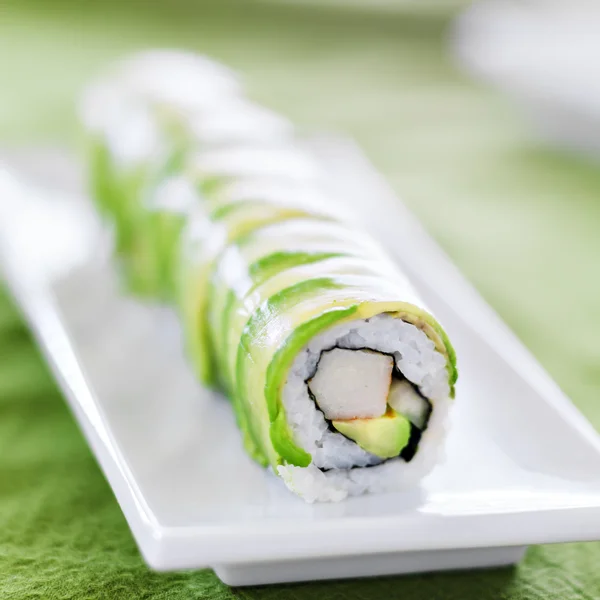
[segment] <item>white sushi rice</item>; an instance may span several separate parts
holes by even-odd
[[[283,390],[282,401],[295,442],[312,456],[312,463],[305,468],[288,465],[279,466],[277,470],[289,488],[308,502],[323,501],[340,501],[347,497],[365,493],[397,490],[413,485],[428,473],[439,461],[447,427],[448,413],[451,403],[446,360],[423,331],[411,324],[387,314],[382,314],[366,320],[357,320],[331,328],[313,339],[296,357]],[[306,381],[315,373],[321,352],[334,347],[356,349],[366,348],[393,355],[397,367],[408,380],[418,387],[421,393],[431,402],[433,409],[427,426],[420,440],[415,456],[408,462],[401,458],[390,459],[385,461],[361,448],[355,442],[329,428],[324,416],[310,396]]]

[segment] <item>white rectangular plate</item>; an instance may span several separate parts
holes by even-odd
[[[447,459],[414,491],[353,498],[338,504],[308,505],[287,491],[279,480],[250,461],[243,452],[230,407],[224,399],[197,386],[184,360],[178,326],[167,309],[143,304],[121,293],[96,219],[82,195],[76,166],[62,155],[49,152],[26,152],[6,162],[57,193],[25,194],[6,177],[0,176],[0,253],[6,278],[57,378],[121,506],[146,561],[156,570],[213,567],[224,582],[236,585],[502,565],[516,562],[530,543],[600,539],[600,443],[598,435],[530,355],[464,279],[352,144],[333,138],[314,138],[309,145],[328,168],[332,179],[371,232],[384,243],[412,277],[424,298],[446,327],[457,349],[460,373],[453,427],[448,441]]]

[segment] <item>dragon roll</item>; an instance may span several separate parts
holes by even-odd
[[[99,143],[109,160],[102,164],[91,153],[92,191],[101,212],[129,234],[116,239],[117,251],[128,260],[130,273],[146,282],[146,290],[171,303],[179,316],[192,365],[202,383],[220,389],[231,401],[248,455],[280,477],[289,489],[309,502],[342,500],[351,495],[408,488],[428,474],[441,458],[457,377],[456,356],[447,334],[420,297],[404,272],[349,214],[343,200],[327,184],[327,174],[310,154],[300,148],[284,119],[256,110],[254,128],[248,113],[235,119],[224,119],[222,106],[198,109],[193,100],[198,91],[191,85],[189,99],[173,112],[173,98],[160,96],[161,72],[155,69],[151,84],[132,74],[134,65],[162,56],[158,54],[127,63],[138,103],[160,117],[152,121],[158,134],[139,166],[136,184],[113,173],[119,160],[104,133]],[[97,116],[83,120],[89,137],[98,139],[98,132],[88,124],[103,120]],[[242,94],[226,76],[222,95]],[[244,107],[246,100],[239,98],[228,105]]]
[[[413,485],[438,462],[457,375],[455,353],[444,330],[427,309],[405,276],[386,256],[376,243],[352,226],[321,215],[299,202],[296,215],[286,209],[267,222],[238,224],[239,235],[221,236],[222,246],[212,254],[197,246],[196,252],[184,251],[181,261],[185,265],[180,303],[184,329],[194,349],[191,356],[202,360],[204,380],[223,389],[232,401],[247,451],[259,463],[272,468],[292,490],[309,501],[335,501],[365,492],[397,489]],[[195,232],[184,232],[185,237],[195,239]],[[187,224],[192,231],[197,225],[193,219]]]

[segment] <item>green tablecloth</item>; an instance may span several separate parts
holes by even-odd
[[[301,125],[342,129],[355,137],[475,285],[531,349],[568,394],[595,424],[600,426],[600,273],[597,260],[600,255],[600,170],[540,145],[529,133],[510,107],[493,93],[475,85],[457,72],[444,52],[448,17],[438,6],[394,8],[381,1],[367,9],[224,0],[210,4],[174,2],[103,2],[87,3],[18,0],[0,3],[0,144],[74,141],[73,97],[92,71],[108,60],[134,48],[153,45],[190,47],[213,55],[240,70],[257,98],[294,117]],[[323,598],[486,599],[497,598],[600,599],[600,543],[532,547],[518,568],[494,571],[230,590],[209,571],[179,574],[154,574],[143,564],[119,507],[17,313],[5,295],[0,295],[0,598]]]

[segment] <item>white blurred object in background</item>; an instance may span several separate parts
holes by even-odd
[[[543,137],[554,144],[600,157],[600,2],[596,0],[541,0],[535,1],[501,0],[485,0],[470,7],[455,22],[453,32],[453,48],[456,57],[469,72],[497,86],[519,105]]]

